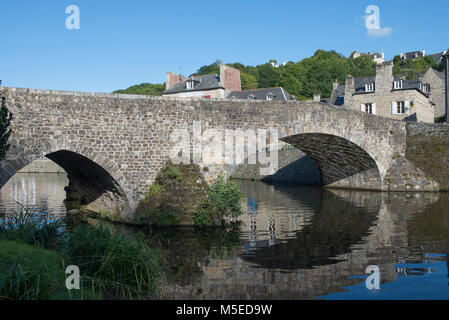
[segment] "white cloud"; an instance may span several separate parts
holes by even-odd
[[[393,30],[391,27],[384,27],[382,28],[368,29],[367,32],[368,35],[374,37],[386,37],[392,34]]]

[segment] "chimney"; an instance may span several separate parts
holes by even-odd
[[[376,69],[375,86],[375,91],[378,92],[388,92],[392,90],[393,82],[394,81],[393,74],[393,63],[394,62],[390,61],[389,62],[385,62],[381,64],[377,65]]]
[[[314,94],[313,97],[313,101],[316,102],[320,102],[321,98],[320,94]]]
[[[172,87],[178,83],[188,80],[187,79],[181,75],[177,75],[171,72],[167,72],[166,75],[166,90],[167,90]]]
[[[353,96],[355,92],[355,79],[352,75],[348,75],[345,82],[344,102],[344,106],[348,108],[352,108],[353,100]]]
[[[339,85],[338,79],[336,79],[333,83],[333,90],[334,90],[338,89]]]
[[[220,80],[221,86],[230,91],[241,91],[241,83],[240,72],[239,70],[229,66],[225,65],[220,65]]]

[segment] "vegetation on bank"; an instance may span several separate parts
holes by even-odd
[[[137,210],[137,223],[141,225],[166,226],[178,225],[217,226],[222,225],[224,218],[234,218],[242,214],[241,201],[244,195],[235,182],[221,176],[209,187],[200,171],[198,165],[174,165],[169,161],[160,171],[145,197],[140,203]]]
[[[335,79],[344,85],[346,77],[350,74],[355,77],[374,76],[376,72],[376,65],[371,56],[361,56],[351,60],[334,51],[317,50],[313,56],[297,62],[290,61],[285,65],[274,67],[271,62],[278,64],[276,60],[271,60],[267,63],[255,66],[244,65],[240,63],[228,63],[228,65],[240,70],[242,90],[282,86],[291,94],[295,95],[299,99],[311,99],[314,94],[319,94],[323,97],[330,97]],[[435,60],[430,57],[419,58],[415,60],[401,60],[398,55],[394,60],[394,74],[406,75],[407,79],[415,79],[419,73],[423,74],[431,67],[441,71],[443,65],[438,65]],[[140,84],[124,90],[119,90],[115,93],[142,94],[161,95],[165,88],[165,84]],[[211,64],[200,67],[193,75],[220,74],[219,66],[222,62],[218,60]]]
[[[133,299],[152,299],[158,296],[158,280],[163,272],[164,262],[160,250],[150,248],[143,240],[129,238],[117,232],[112,232],[100,223],[96,226],[81,224],[70,231],[61,220],[39,216],[25,209],[24,212],[10,216],[3,216],[0,221],[0,298],[17,300],[26,299],[102,299],[106,298]],[[65,286],[65,268],[69,265],[75,265],[80,268],[81,282],[81,290],[68,290]]]

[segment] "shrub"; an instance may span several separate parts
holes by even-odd
[[[218,212],[219,216],[224,217],[229,217],[234,218],[239,216],[243,213],[241,205],[241,201],[244,195],[243,193],[235,182],[229,179],[226,179],[223,175],[219,175],[216,181],[212,185],[208,194],[207,200]]]
[[[244,195],[236,183],[230,179],[225,178],[223,175],[219,175],[216,181],[212,184],[204,201],[200,204],[194,217],[194,221],[196,225],[201,226],[210,225],[213,220],[218,219],[222,220],[224,217],[235,218],[239,216],[243,213],[241,205],[241,201]]]

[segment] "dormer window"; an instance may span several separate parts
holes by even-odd
[[[266,100],[271,101],[273,100],[273,95],[270,91],[266,96]]]
[[[193,80],[188,80],[186,83],[186,88],[187,90],[191,90],[194,89],[195,83],[195,81]]]
[[[374,88],[375,86],[374,81],[373,83],[365,84],[365,92],[374,92]]]
[[[395,90],[399,89],[403,89],[403,80],[401,79],[402,80],[398,80],[394,81],[394,83],[393,87]]]
[[[254,100],[255,98],[256,97],[252,94],[248,95],[247,99],[250,100]]]
[[[420,83],[421,89],[424,93],[430,93],[430,84],[424,84],[426,85],[421,84]]]

